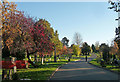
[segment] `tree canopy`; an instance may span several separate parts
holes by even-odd
[[[27,16],[22,12],[16,9],[16,4],[12,2],[2,1],[1,5],[2,7],[2,40],[2,49],[3,53],[2,54],[4,58],[12,56],[17,57],[17,59],[21,58],[22,60],[25,56],[25,54],[26,54],[29,61],[31,61],[29,57],[31,53],[32,54],[35,54],[39,52],[39,55],[43,56],[45,55],[49,55],[55,50],[54,48],[56,47],[58,55],[59,54],[61,49],[63,48],[63,44],[62,43],[59,39],[58,33],[57,30],[55,32],[54,30],[51,26],[51,25],[47,20],[43,19],[35,20],[33,17]],[[67,40],[66,38],[67,42],[69,42],[68,38]]]
[[[86,43],[88,42],[84,42],[82,48],[82,54],[85,55],[89,55],[89,54],[91,51],[90,46]]]
[[[69,39],[66,38],[68,37],[64,37],[62,40],[63,46],[66,45],[64,46],[68,46]]]
[[[91,47],[93,52],[96,52],[96,49],[93,43]]]
[[[102,54],[103,59],[106,61],[108,61],[110,56],[109,53],[110,49],[108,45],[104,43],[103,42],[100,46],[100,51]]]

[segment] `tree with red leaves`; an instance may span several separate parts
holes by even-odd
[[[43,23],[37,22],[35,23],[33,28],[31,28],[30,32],[29,32],[36,46],[36,51],[40,53],[40,55],[42,58],[42,65],[43,63],[43,58],[45,54],[50,54],[53,50],[53,48],[54,44],[52,43],[51,42],[47,34],[46,33],[46,28],[43,27],[42,24]]]
[[[18,60],[20,60],[24,58],[25,56],[25,52],[28,51],[30,52],[30,54],[34,52],[36,52],[35,49],[36,46],[35,45],[33,40],[29,34],[30,28],[33,28],[34,23],[32,18],[28,17],[25,16],[23,12],[19,11],[16,9],[16,5],[14,3],[4,2],[3,0],[2,5],[2,14],[3,12],[2,19],[3,17],[2,22],[2,53],[3,51],[2,56],[3,58],[12,56],[17,57]],[[29,56],[27,56],[29,60],[30,62]],[[35,66],[32,62],[30,63]]]
[[[33,21],[33,18],[27,17],[25,16],[23,12],[19,11],[16,9],[16,5],[13,3],[3,2],[2,5],[2,36],[2,50],[7,53],[3,53],[3,57],[6,54],[7,54],[7,57],[12,56],[16,56],[14,57],[21,58],[23,56],[25,56],[25,52],[27,53],[27,57],[29,62],[30,63],[34,66],[36,66],[31,60],[29,57],[31,54],[37,54],[35,53],[39,52],[42,58],[43,58],[45,54],[48,54],[52,52],[54,44],[51,39],[52,37],[50,31],[48,31],[48,29],[49,23],[41,22],[38,21],[36,22]],[[21,52],[24,52],[24,54],[21,54]]]

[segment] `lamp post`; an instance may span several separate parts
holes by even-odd
[[[114,2],[110,0],[108,2],[113,6],[107,8],[110,9],[114,9],[114,11],[118,13],[118,18],[114,20],[118,21],[118,28],[116,28],[116,32],[115,30],[116,34],[115,39],[114,40],[117,44],[120,50],[120,0],[118,0],[115,2]]]

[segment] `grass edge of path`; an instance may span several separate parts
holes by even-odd
[[[103,67],[99,64],[101,63],[97,63],[97,59],[94,59],[88,62],[88,63],[97,67],[110,71],[115,73],[120,74],[120,68],[112,68],[114,69],[110,68],[111,66],[110,65],[106,65],[106,67]]]

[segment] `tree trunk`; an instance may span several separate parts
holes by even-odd
[[[41,63],[43,66],[44,62],[44,58],[45,57],[41,56]]]
[[[7,70],[6,69],[2,71],[2,77],[3,81],[5,79],[7,79]]]
[[[55,46],[54,57],[54,62],[57,62],[56,57],[56,48]]]
[[[57,62],[56,58],[56,54],[54,57],[54,62]]]
[[[28,62],[35,67],[38,67],[31,61],[30,57],[29,59],[30,54],[27,49],[27,54]]]
[[[34,60],[36,63],[37,61],[37,55],[35,53]]]

